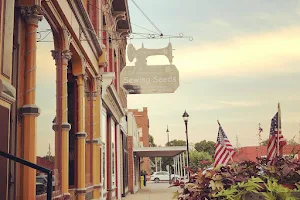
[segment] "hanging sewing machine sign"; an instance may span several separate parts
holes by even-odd
[[[135,66],[126,66],[122,71],[120,76],[121,84],[128,94],[142,94],[165,93],[174,93],[179,86],[179,73],[175,65],[172,65],[173,56],[172,55],[172,46],[170,42],[166,48],[158,49],[146,49],[143,45],[141,49],[136,50],[132,44],[128,44],[127,52],[129,61],[132,62],[136,58]],[[157,55],[165,55],[169,59],[170,65],[147,65],[147,60],[146,60],[148,56],[154,56]]]

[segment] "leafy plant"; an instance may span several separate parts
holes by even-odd
[[[204,174],[200,169],[196,174],[190,170],[192,175],[189,182],[182,185],[182,190],[179,190],[174,197],[180,200],[209,200],[214,199],[219,200],[223,199],[234,200],[239,200],[244,198],[248,193],[258,193],[264,196],[265,200],[293,200],[298,199],[294,196],[295,192],[300,192],[300,162],[294,160],[281,158],[277,160],[276,164],[272,167],[267,166],[265,160],[261,159],[256,162],[248,161],[244,161],[240,163],[234,163],[229,166],[216,168],[215,170],[207,171]]]

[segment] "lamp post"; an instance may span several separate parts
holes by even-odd
[[[169,171],[168,169],[169,175],[169,184],[171,184],[171,167],[169,164]],[[166,146],[170,146],[169,136],[169,132],[168,127],[167,125],[167,130],[166,131],[168,139],[168,144],[167,142],[168,145]]]
[[[189,149],[188,133],[188,120],[189,116],[187,112],[185,111],[182,117],[183,117],[183,119],[185,124],[186,132],[185,130],[186,134],[187,150],[187,167],[191,166],[190,165]],[[190,178],[190,172],[188,172],[189,176]]]

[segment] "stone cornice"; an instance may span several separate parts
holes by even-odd
[[[67,0],[76,18],[82,29],[82,33],[84,34],[86,38],[88,43],[90,44],[95,55],[98,57],[102,54],[102,50],[95,31],[87,13],[85,7],[84,9],[83,1],[81,0]]]

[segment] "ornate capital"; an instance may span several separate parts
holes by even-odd
[[[39,21],[41,21],[43,17],[42,15],[42,11],[40,6],[36,5],[32,6],[24,6],[20,7],[20,10],[21,14],[26,21],[26,23],[30,24],[35,25],[37,26]]]
[[[51,50],[52,56],[54,60],[56,60],[60,59],[60,55],[62,60],[63,59],[67,60],[67,61],[71,59],[72,55],[71,51],[69,50],[61,50],[63,51],[57,50]]]
[[[72,54],[70,50],[62,50],[62,59],[64,59],[68,61],[72,58]]]

